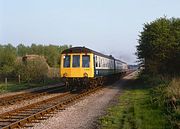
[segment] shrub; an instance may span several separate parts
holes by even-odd
[[[24,81],[28,81],[26,82],[33,81],[43,81],[45,77],[46,78],[47,77],[48,69],[47,63],[39,59],[34,59],[32,60],[28,60],[24,62],[19,62],[17,66],[16,65],[17,71],[16,75],[17,73],[17,75],[21,75],[21,79]]]
[[[168,83],[160,84],[157,86],[153,88],[152,87],[151,94],[151,102],[154,106],[161,107],[163,109],[167,116],[172,127],[173,128],[180,128],[180,95],[180,79],[176,78],[177,79],[171,79],[173,80]]]

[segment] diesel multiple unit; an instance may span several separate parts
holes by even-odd
[[[73,47],[62,51],[61,55],[60,76],[64,79],[67,85],[72,89],[79,87],[88,87],[96,85],[101,85],[110,78],[114,78],[114,77],[126,72],[128,68],[126,63],[122,61],[116,59],[110,55],[111,56],[108,56],[90,49],[83,47]]]

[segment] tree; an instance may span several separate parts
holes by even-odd
[[[29,47],[30,46],[26,46],[22,44],[19,44],[17,47],[17,51],[18,49],[17,54],[19,56],[24,56],[28,54],[44,55],[46,57],[48,64],[52,67],[59,67],[60,61],[60,53],[64,50],[70,47],[72,47],[71,45],[67,46],[69,45],[56,46],[58,45],[47,45],[49,46],[39,45],[33,44]]]
[[[17,51],[18,49],[17,54],[19,56],[24,56],[29,53],[29,48],[22,44],[19,44],[17,47]]]
[[[16,48],[9,44],[8,45],[0,46],[0,75],[4,77],[4,76],[8,76],[14,71],[14,67],[16,59]]]
[[[160,18],[150,23],[146,23],[144,26],[143,30],[140,34],[138,42],[140,43],[137,47],[137,55],[139,60],[144,63],[145,68],[145,72],[156,74],[160,73],[161,74],[167,73],[170,74],[179,73],[180,71],[180,23],[180,19],[171,18],[171,19],[164,18]]]

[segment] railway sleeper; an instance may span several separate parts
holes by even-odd
[[[0,126],[4,126],[13,122],[15,122],[15,120],[5,120],[7,121],[3,120],[0,120]]]
[[[34,119],[30,122],[33,123],[39,123],[39,120],[35,119]]]
[[[32,111],[36,112],[41,110],[39,109],[40,110],[36,109],[32,108],[34,109],[28,109],[24,111],[30,111],[28,112]]]
[[[23,114],[17,114],[17,116],[29,116],[30,114],[25,113]]]
[[[20,113],[17,115],[21,114],[19,115],[24,114],[30,115],[36,113],[38,111],[23,111],[19,112]]]
[[[32,115],[28,117],[23,119],[11,124],[11,125],[8,126],[10,127],[19,127],[17,126],[21,127],[25,125],[25,124],[30,122],[36,119],[40,119],[44,116],[51,113],[52,112],[53,112],[57,109],[61,109],[65,107],[67,105],[73,101],[82,97],[86,95],[95,91],[95,87],[94,89],[91,90],[93,91],[89,91],[86,93],[82,93],[82,94],[75,97],[67,100],[68,101],[62,102],[61,103],[48,108],[49,109],[46,109],[42,111]]]

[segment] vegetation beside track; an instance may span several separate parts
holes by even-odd
[[[101,127],[104,129],[114,129],[118,128],[125,129],[171,129],[173,128],[176,129],[180,128],[180,79],[168,79],[161,76],[161,77],[156,76],[150,78],[148,75],[142,75],[138,79],[130,81],[124,87],[124,92],[119,98],[118,104],[109,108],[106,116],[104,116],[100,119]]]
[[[30,46],[26,46],[22,44],[20,44],[16,47],[15,47],[10,44],[6,44],[8,45],[0,45],[0,83],[19,82],[32,82],[36,81],[40,82],[46,80],[46,78],[52,78],[59,77],[59,66],[60,62],[59,57],[61,52],[65,49],[71,47],[71,44],[70,46],[66,45],[59,46],[53,45],[43,46],[45,45],[37,45],[33,44]]]
[[[139,60],[141,68],[143,69],[143,74],[141,74],[139,78],[127,85],[128,88],[124,89],[124,94],[120,98],[118,105],[109,109],[108,115],[101,119],[102,127],[110,129],[111,128],[120,128],[125,129],[129,128],[140,129],[172,129],[170,128],[179,129],[180,127],[180,64],[180,18],[169,18],[163,17],[165,18],[159,18],[149,23],[145,23],[142,32],[140,32],[137,48],[136,54]]]
[[[40,87],[48,85],[60,83],[62,82],[60,78],[56,78],[52,79],[46,79],[45,81],[41,82],[32,82],[30,83],[24,82],[20,84],[13,82],[7,83],[9,84],[1,83],[0,86],[0,93],[14,92],[24,90],[33,88]]]
[[[30,46],[26,46],[22,44],[20,44],[16,47],[10,44],[6,44],[8,45],[0,45],[0,93],[5,92],[12,92],[27,89],[46,85],[51,84],[59,83],[60,82],[59,75],[59,66],[60,62],[59,57],[61,52],[65,49],[71,47],[71,45],[63,45],[59,46],[55,45],[40,45],[33,44]]]

